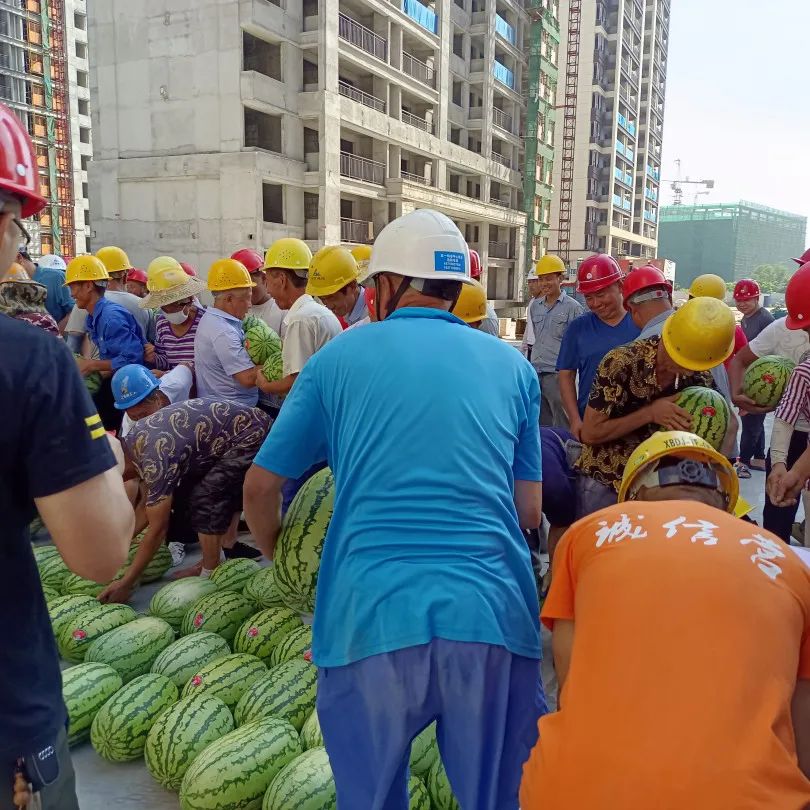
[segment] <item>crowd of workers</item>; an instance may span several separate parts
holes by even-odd
[[[563,261],[544,255],[529,276],[530,299],[522,353],[497,337],[498,324],[481,282],[480,260],[448,217],[423,208],[396,219],[367,247],[326,246],[313,255],[301,239],[279,239],[263,255],[247,247],[213,263],[203,280],[192,266],[163,255],[141,270],[115,245],[65,262],[55,255],[31,260],[24,220],[42,209],[30,140],[11,112],[0,106],[0,338],[3,349],[2,509],[6,522],[0,578],[0,621],[6,640],[0,662],[0,808],[9,805],[15,775],[46,810],[77,808],[56,652],[26,528],[36,511],[72,571],[107,583],[123,563],[133,536],[146,530],[133,560],[99,599],[126,602],[156,549],[168,542],[178,565],[188,544],[200,543],[201,561],[174,574],[207,576],[227,556],[272,556],[283,512],[302,482],[328,463],[336,479],[334,511],[320,566],[312,656],[319,669],[318,713],[342,808],[406,810],[409,743],[434,719],[448,777],[463,810],[562,808],[660,808],[803,808],[810,804],[810,567],[790,544],[799,495],[810,477],[810,264],[802,264],[787,286],[787,317],[770,323],[754,280],[739,282],[733,296],[744,318],[738,328],[721,278],[700,276],[682,307],[674,309],[672,283],[653,265],[625,274],[607,254],[587,258],[576,271],[584,306],[563,290]],[[743,371],[756,358],[775,353],[798,363],[777,412],[769,454],[764,447],[764,411],[743,394]],[[715,388],[741,411],[742,427],[732,418],[720,452],[690,432],[692,417],[673,400],[691,384]],[[281,336],[282,375],[269,381],[245,348],[243,321],[250,313]],[[546,516],[553,569],[542,609],[526,537]],[[768,470],[764,528],[745,520],[738,479]],[[540,617],[552,634],[557,710],[549,714],[540,674]],[[238,540],[243,514],[254,544]],[[84,380],[97,379],[91,401]]]

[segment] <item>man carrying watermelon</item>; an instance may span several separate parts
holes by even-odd
[[[247,248],[239,250],[232,254],[231,258],[241,262],[246,268],[254,285],[251,294],[251,303],[248,314],[261,320],[278,335],[280,335],[282,322],[286,312],[279,307],[274,298],[268,292],[266,274],[264,268],[264,259],[258,251]]]
[[[319,260],[309,272],[306,290],[308,294],[316,298],[348,327],[357,323],[368,316],[363,288],[358,282],[359,268],[353,255],[347,248],[335,246]]]
[[[561,710],[539,720],[539,740],[524,769],[520,810],[615,808],[622,810],[742,810],[769,810],[810,807],[810,568],[777,537],[733,516],[740,485],[731,464],[708,444],[688,432],[658,432],[639,445],[629,459],[620,484],[619,502],[572,525],[556,549],[553,580],[540,618],[552,631],[555,666],[561,689]]]
[[[625,464],[637,446],[660,429],[693,430],[693,422],[706,422],[699,430],[719,446],[734,440],[727,413],[697,397],[684,408],[674,402],[679,392],[691,387],[715,388],[710,370],[723,362],[731,351],[735,325],[734,316],[726,305],[715,298],[693,298],[666,320],[660,335],[626,344],[606,353],[596,373],[581,430],[583,451],[575,466],[579,474],[577,482],[577,515],[584,517],[616,501]]]
[[[323,547],[314,614],[312,657],[319,668],[318,715],[336,783],[338,807],[368,810],[408,810],[408,760],[412,740],[434,720],[447,774],[460,806],[472,810],[517,810],[521,766],[536,737],[536,721],[544,706],[539,679],[540,652],[537,589],[521,527],[535,528],[541,520],[541,455],[539,435],[539,384],[531,364],[508,344],[467,326],[450,312],[470,274],[467,244],[455,224],[442,213],[420,208],[388,224],[377,238],[369,266],[380,322],[349,330],[320,350],[305,366],[245,481],[245,514],[255,539],[266,555],[272,558],[278,533],[283,482],[326,460],[335,476],[334,510]]]

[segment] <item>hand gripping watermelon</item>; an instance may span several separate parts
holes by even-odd
[[[795,366],[793,362],[786,358],[773,355],[761,357],[750,364],[744,376],[743,385],[743,393],[761,407],[775,410],[783,395]]]
[[[261,810],[335,810],[337,806],[336,789],[328,756],[324,747],[315,747],[292,760],[277,774],[271,783],[264,798]]]
[[[711,444],[716,450],[720,450],[727,431],[731,415],[729,406],[722,394],[712,389],[700,386],[691,386],[678,393],[674,403],[687,411],[692,417],[692,432]]]
[[[271,357],[276,355],[280,357],[281,349],[281,341],[277,333],[258,317],[248,315],[242,323],[245,334],[244,345],[252,361],[258,365],[263,365]]]
[[[99,372],[93,372],[83,377],[83,379],[88,393],[92,396],[96,394],[100,390],[102,382],[101,376]],[[82,355],[74,352],[74,357],[79,358],[83,358]]]
[[[119,675],[113,668],[103,664],[83,663],[65,670],[62,675],[62,691],[69,718],[68,731],[68,742],[71,747],[89,738],[92,721],[103,705],[117,692],[122,688],[123,683]]]

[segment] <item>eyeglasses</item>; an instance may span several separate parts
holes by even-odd
[[[15,216],[11,219],[19,230],[22,238],[24,242],[18,252],[21,254],[27,255],[27,249],[31,241],[31,236],[24,226],[19,218]]]

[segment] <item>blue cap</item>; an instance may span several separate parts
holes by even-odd
[[[111,383],[112,392],[115,400],[115,409],[125,410],[141,402],[160,386],[158,380],[151,371],[141,365],[135,364],[129,364],[116,371],[112,378]]]

